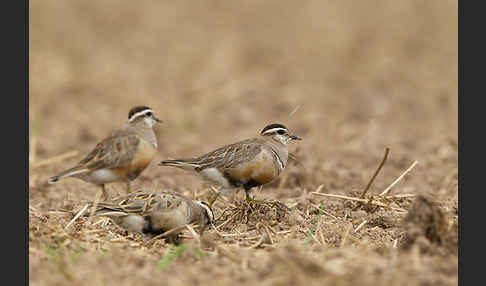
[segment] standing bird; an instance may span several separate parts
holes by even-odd
[[[105,216],[110,218],[117,224],[128,231],[142,234],[144,238],[151,238],[157,235],[173,230],[166,238],[171,242],[178,245],[178,235],[183,229],[178,229],[188,224],[197,223],[201,234],[207,226],[213,222],[214,215],[210,207],[204,202],[192,200],[180,194],[166,192],[156,193],[150,193],[139,191],[108,201],[97,203],[95,209],[90,211],[95,216]],[[94,203],[89,204],[92,208]]]
[[[172,166],[195,172],[208,181],[219,186],[224,190],[235,188],[243,187],[246,194],[246,200],[249,202],[255,201],[249,195],[250,188],[263,185],[271,181],[279,176],[286,166],[288,158],[288,143],[292,140],[301,140],[301,138],[294,135],[290,135],[288,130],[283,124],[269,124],[261,132],[259,137],[245,140],[232,144],[224,146],[206,154],[196,158],[169,160],[161,161],[158,165],[165,166]],[[210,200],[210,205],[215,201],[216,197]]]
[[[155,156],[158,148],[157,139],[153,130],[154,125],[162,121],[155,116],[151,108],[144,106],[138,106],[133,108],[129,111],[127,124],[122,128],[97,144],[95,148],[82,160],[75,166],[55,176],[48,179],[48,184],[52,184],[65,177],[74,177],[97,185],[101,187],[104,200],[109,199],[104,185],[113,182],[125,182],[127,186],[127,193],[130,193],[130,183],[139,176],[142,171],[148,166]]]

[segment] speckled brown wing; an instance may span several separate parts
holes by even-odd
[[[100,215],[106,212],[110,212],[114,211],[135,214],[143,216],[149,216],[159,206],[164,209],[170,210],[179,207],[183,199],[181,196],[170,193],[154,193],[137,192],[120,197],[110,201],[98,203],[95,214]]]
[[[204,155],[200,157],[195,159],[192,163],[200,166],[195,169],[198,171],[208,168],[216,168],[223,169],[235,167],[244,162],[249,161],[261,152],[262,142],[257,138],[252,138],[254,139],[249,139],[232,144],[224,146]]]
[[[120,132],[114,134],[114,135],[105,139],[96,145],[96,146],[84,159],[80,161],[78,165],[90,170],[91,171],[106,168],[115,168],[124,166],[132,160],[136,152],[141,140],[139,136],[135,134],[126,132]]]

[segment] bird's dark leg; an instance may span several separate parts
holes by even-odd
[[[290,211],[290,209],[285,205],[277,201],[258,200],[253,199],[255,198],[250,197],[249,193],[250,189],[247,189],[245,188],[246,199],[247,203],[252,204],[259,204],[266,205],[277,206],[285,209]]]
[[[127,182],[126,187],[127,185],[126,190],[127,194],[130,194],[131,192],[131,183],[129,182]]]
[[[105,187],[105,184],[101,184],[102,192],[103,200],[107,200],[108,199],[108,195]]]

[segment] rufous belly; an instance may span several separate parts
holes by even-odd
[[[263,185],[273,180],[278,174],[278,169],[274,165],[273,158],[269,157],[266,153],[262,153],[253,160],[249,162],[241,164],[235,168],[230,168],[225,170],[225,173],[233,179],[243,182],[255,181],[256,182]]]
[[[141,140],[138,147],[137,151],[134,156],[130,164],[126,166],[112,169],[115,172],[122,178],[127,181],[132,180],[138,177],[143,170],[151,163],[156,154],[156,149],[149,143],[145,141]]]

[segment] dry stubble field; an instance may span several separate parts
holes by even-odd
[[[247,1],[235,4],[224,1],[76,1],[34,0],[30,1],[29,188],[29,279],[31,285],[244,285],[256,283],[263,285],[454,285],[458,284],[457,214],[458,205],[457,42],[457,1]],[[206,201],[210,193],[208,185],[182,170],[155,166],[161,159],[201,154],[220,146],[254,136],[269,122],[280,122],[305,140],[292,144],[290,150],[298,157],[277,180],[252,193],[258,198],[275,199],[291,207],[289,212],[265,207],[247,208],[242,191],[218,200],[213,208],[218,220],[199,240],[184,231],[184,245],[175,248],[159,240],[147,245],[138,236],[98,219],[80,218],[67,228],[75,212],[100,191],[94,186],[75,179],[66,179],[46,188],[45,179],[79,161],[98,141],[122,125],[132,105],[150,105],[165,123],[156,128],[160,148],[154,161],[132,187],[149,191],[168,190]],[[386,147],[391,149],[387,160],[365,196],[373,202],[359,207],[356,201],[313,194],[317,192],[358,198],[381,161]],[[388,192],[389,199],[378,196],[415,161],[419,163]],[[123,194],[123,183],[107,185],[110,194]]]

